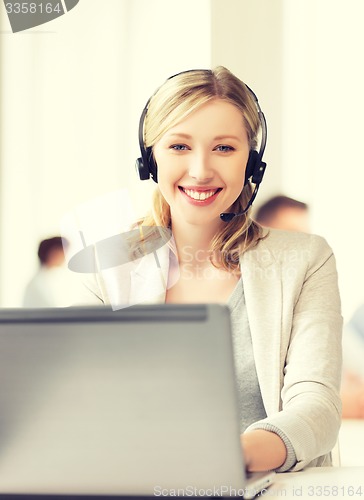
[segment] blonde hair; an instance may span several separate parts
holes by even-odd
[[[222,99],[234,105],[240,110],[247,133],[250,149],[255,149],[257,145],[257,137],[260,127],[260,121],[256,104],[251,92],[244,83],[224,67],[220,66],[212,70],[194,70],[181,73],[167,80],[152,97],[149,102],[144,124],[144,142],[148,155],[153,153],[153,147],[167,131],[208,101],[217,98]],[[217,267],[232,271],[237,270],[239,266],[239,255],[256,244],[262,238],[261,227],[250,219],[250,209],[246,214],[234,218],[225,224],[212,240],[210,250],[214,258],[213,264]],[[138,223],[144,226],[159,226],[171,228],[172,223],[169,206],[158,189],[155,190],[151,212]],[[241,194],[232,206],[232,212],[240,212],[244,210],[252,196],[253,188],[249,182],[243,188]],[[215,256],[219,256],[218,263]]]

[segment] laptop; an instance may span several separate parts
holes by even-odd
[[[0,309],[0,493],[13,494],[82,495],[133,496],[243,496],[250,499],[271,483],[275,472],[254,475],[248,480],[245,470],[240,441],[229,310],[226,305],[182,305],[163,304],[131,307],[115,311],[105,307],[86,308]]]

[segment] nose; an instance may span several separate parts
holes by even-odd
[[[202,152],[197,152],[190,158],[189,171],[189,176],[199,181],[208,181],[212,179],[214,175],[213,170],[211,164],[211,159],[209,159],[208,155]]]

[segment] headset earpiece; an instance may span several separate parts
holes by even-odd
[[[147,180],[151,177],[157,183],[157,166],[154,159],[153,155],[152,148],[145,148],[144,141],[144,124],[145,118],[147,113],[150,100],[149,99],[144,108],[139,121],[139,128],[138,132],[139,146],[141,154],[141,157],[137,158],[135,166],[140,179],[143,180]]]
[[[254,150],[250,150],[246,168],[244,185],[246,185],[251,178],[251,182],[256,185],[261,183],[263,178],[266,166],[265,162],[261,161],[261,156],[258,151]]]
[[[248,159],[245,172],[245,177],[244,186],[248,183],[250,178],[252,177],[257,158],[258,153],[254,150],[250,150]]]
[[[141,180],[147,180],[151,177],[157,183],[157,167],[153,155],[151,148],[144,149],[141,148],[142,157],[137,158],[135,166],[140,179]]]
[[[252,182],[253,184],[258,185],[262,182],[266,167],[266,163],[261,161],[257,164],[254,172],[252,178]]]
[[[137,159],[135,165],[137,173],[138,173],[140,180],[148,180],[150,176],[149,170],[144,165],[143,159],[140,157],[138,158]]]
[[[158,182],[157,171],[157,165],[154,158],[152,148],[147,148],[148,166],[150,176],[156,183]]]

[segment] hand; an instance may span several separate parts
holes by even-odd
[[[241,444],[243,448],[246,469],[249,471],[262,471],[275,469],[281,466],[285,462],[287,454],[286,446],[280,437],[275,433],[259,429],[247,432],[241,435]]]

